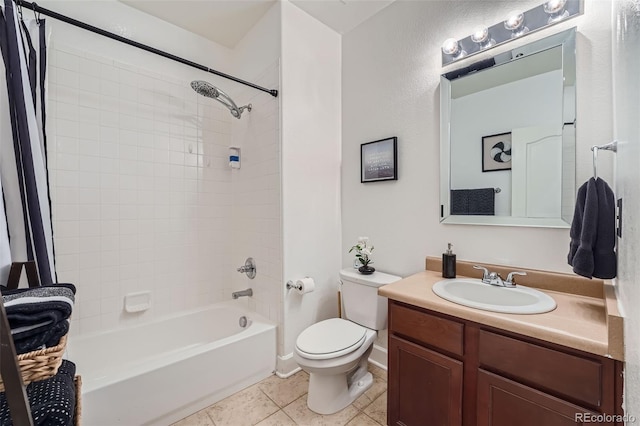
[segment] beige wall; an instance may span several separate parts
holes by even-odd
[[[637,54],[640,49],[640,0],[615,0],[613,4],[613,23],[614,27],[613,48],[614,94],[614,112],[615,138],[619,140],[616,168],[616,196],[623,199],[623,236],[618,240],[619,272],[617,280],[618,294],[625,320],[625,409],[627,414],[640,418],[640,312],[637,307],[640,300],[640,290],[638,277],[640,272],[639,249],[640,236],[637,215],[640,210],[640,196],[638,190],[640,179],[640,126],[638,122],[640,115],[640,92],[638,85],[640,78],[640,60]]]
[[[513,2],[480,1],[405,1],[399,0],[343,37],[343,86],[342,245],[343,265],[351,265],[353,256],[346,253],[359,235],[368,235],[375,246],[374,259],[376,268],[401,275],[407,275],[423,269],[425,255],[440,255],[451,241],[460,259],[521,266],[557,271],[570,271],[566,259],[569,241],[568,230],[562,229],[444,225],[439,223],[439,79],[442,72],[440,50],[443,40],[449,37],[463,38],[477,25],[498,23],[514,8]],[[591,174],[591,145],[610,141],[612,137],[611,58],[610,2],[586,0],[584,15],[509,44],[509,48],[574,26],[578,27],[577,48],[578,64],[577,115],[578,119],[577,180],[581,185]],[[390,136],[398,136],[399,181],[360,184],[359,148],[362,143]],[[611,156],[602,154],[600,164],[600,175],[611,180]],[[538,5],[538,1],[518,1],[518,8],[526,9]],[[498,46],[491,54],[504,50]]]
[[[314,323],[337,315],[338,271],[340,267],[340,177],[341,111],[340,99],[341,87],[341,36],[291,3],[284,1],[282,5],[282,72],[281,76],[282,98],[282,201],[283,281],[294,280],[307,276],[314,278],[316,284],[315,291],[302,296],[281,286],[284,297],[284,349],[279,353],[278,372],[285,374],[298,367],[290,359],[298,334]]]

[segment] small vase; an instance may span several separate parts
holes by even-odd
[[[369,275],[375,272],[375,268],[371,267],[367,265],[368,266],[362,266],[359,268],[358,269],[361,274],[365,275]]]

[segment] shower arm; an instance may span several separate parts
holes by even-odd
[[[191,82],[191,88],[199,94],[206,97],[211,98],[223,104],[231,113],[235,118],[240,119],[243,111],[246,109],[251,112],[253,106],[250,104],[240,107],[222,90],[205,81],[199,80],[195,80]]]
[[[246,109],[251,112],[252,106],[253,105],[249,104],[241,107],[238,107],[235,103],[227,94],[220,90],[219,91],[219,95],[215,99],[222,103],[230,110],[237,110],[241,113]]]

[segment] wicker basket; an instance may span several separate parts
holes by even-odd
[[[82,403],[81,392],[82,381],[80,375],[76,375],[74,380],[76,391],[76,401],[74,421],[74,426],[81,426],[81,418],[82,410],[81,401]]]
[[[26,385],[34,381],[43,380],[52,377],[57,373],[62,361],[62,356],[65,352],[67,340],[67,335],[64,335],[56,346],[40,350],[25,353],[17,356],[18,364],[20,368],[23,382]],[[0,392],[5,392],[4,384],[0,377]]]

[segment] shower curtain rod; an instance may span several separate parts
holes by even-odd
[[[278,95],[278,90],[265,88],[252,83],[210,68],[141,43],[129,39],[97,27],[88,24],[39,6],[34,2],[30,2],[23,0],[13,0],[17,6],[27,8],[60,21],[106,37],[166,58],[198,69],[236,82],[270,94],[276,98]]]

